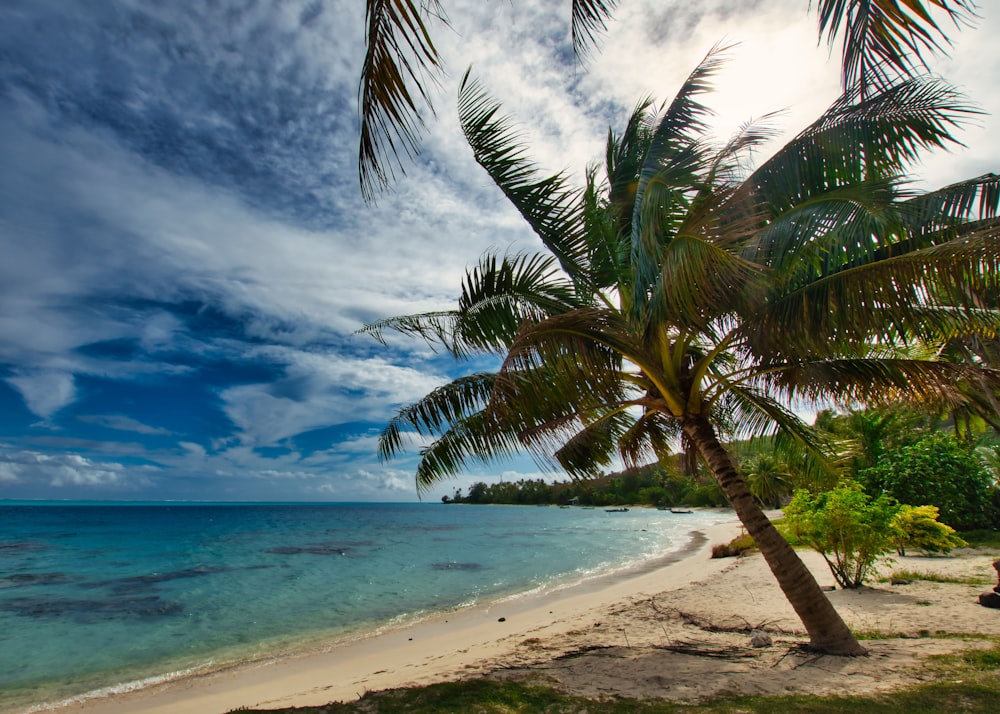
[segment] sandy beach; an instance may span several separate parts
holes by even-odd
[[[978,645],[976,641],[932,638],[939,633],[1000,635],[1000,612],[977,605],[976,596],[993,585],[992,554],[898,558],[892,568],[982,580],[977,584],[964,585],[916,580],[908,584],[879,583],[859,591],[831,591],[831,600],[853,629],[876,636],[864,642],[872,656],[854,659],[819,656],[802,649],[805,634],[759,554],[740,558],[709,559],[711,545],[728,541],[741,530],[735,519],[697,534],[682,558],[642,572],[599,580],[566,589],[463,610],[305,654],[185,678],[135,691],[73,703],[55,711],[95,714],[207,712],[227,712],[233,709],[315,705],[356,699],[365,692],[477,676],[534,678],[586,696],[616,695],[694,700],[724,692],[775,694],[791,692],[832,693],[881,691],[922,680],[920,662],[925,656]],[[820,555],[800,552],[823,586],[834,582]],[[773,644],[757,648],[749,646],[753,631],[766,632]]]

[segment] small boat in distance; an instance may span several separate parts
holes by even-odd
[[[612,513],[623,512],[627,512],[630,510],[627,508],[623,507],[621,508],[617,508],[605,509],[605,512]]]
[[[670,511],[671,513],[680,514],[689,514],[693,513],[693,510],[687,509],[677,509],[671,508]]]

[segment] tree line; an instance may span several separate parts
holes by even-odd
[[[548,483],[542,479],[524,479],[494,483],[474,482],[464,494],[461,488],[441,498],[444,503],[529,505],[627,506],[638,505],[661,507],[693,506],[700,507],[720,507],[728,505],[717,485],[703,477],[681,476],[661,464],[652,464],[583,480],[568,480]]]

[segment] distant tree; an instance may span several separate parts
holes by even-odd
[[[774,454],[761,453],[740,464],[740,468],[751,492],[758,501],[767,508],[779,508],[786,498],[790,496],[794,487],[793,478],[787,464],[782,461]]]
[[[992,480],[969,446],[959,442],[950,434],[932,433],[924,436],[915,443],[884,454],[875,466],[859,472],[859,478],[870,494],[887,494],[902,503],[913,506],[932,505],[939,508],[941,520],[962,531],[990,527],[994,519],[991,497]]]
[[[865,409],[853,409],[840,413],[830,410],[825,410],[817,415],[816,426],[840,439],[842,454],[850,460],[854,473],[875,465],[886,451],[893,451],[918,440],[926,431],[928,416],[911,406],[897,404]]]

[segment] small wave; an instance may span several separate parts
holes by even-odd
[[[32,714],[36,712],[52,711],[60,708],[93,700],[131,692],[162,684],[209,671],[213,668],[214,662],[210,661],[203,664],[184,669],[117,684],[97,689],[59,701],[39,704],[24,710],[24,714]]]

